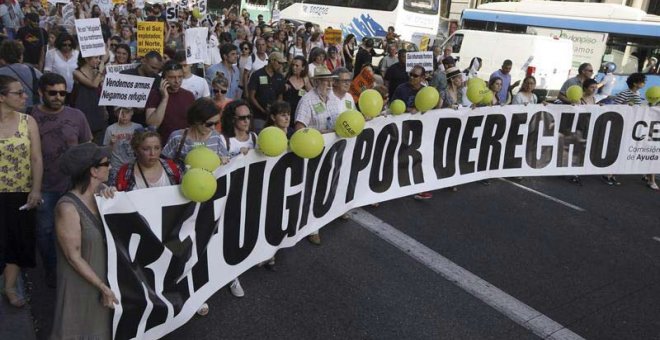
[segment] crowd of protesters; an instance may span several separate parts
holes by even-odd
[[[4,264],[4,292],[10,304],[18,308],[26,305],[25,297],[16,288],[21,268],[35,267],[37,250],[40,255],[46,284],[55,289],[56,307],[52,338],[108,338],[110,334],[110,309],[118,302],[107,282],[103,228],[93,195],[101,193],[110,197],[115,190],[125,191],[179,184],[185,168],[181,162],[194,146],[202,144],[217,152],[224,164],[256,147],[256,133],[265,126],[276,126],[290,135],[297,129],[312,128],[331,133],[338,115],[348,109],[355,109],[360,95],[365,89],[377,89],[384,98],[383,114],[387,114],[388,101],[403,99],[409,112],[415,113],[414,97],[423,86],[433,86],[441,93],[438,108],[477,107],[466,98],[467,81],[477,75],[483,61],[476,55],[467,70],[458,70],[450,48],[434,47],[433,70],[418,65],[406,71],[406,51],[392,27],[388,30],[383,56],[376,54],[374,38],[358,41],[350,33],[339,43],[326,43],[322,30],[309,23],[297,27],[284,20],[271,25],[233,7],[221,10],[221,16],[195,17],[191,11],[181,9],[178,22],[165,22],[165,8],[158,4],[137,8],[130,0],[106,13],[89,0],[73,1],[76,19],[99,18],[107,49],[107,55],[83,58],[77,48],[76,29],[64,21],[61,3],[42,8],[42,2],[6,0],[0,4],[0,39],[0,192],[0,265]],[[145,109],[99,106],[99,89],[106,75],[106,65],[137,64],[121,73],[155,78]],[[559,102],[570,103],[565,92],[573,84],[585,88],[581,104],[603,103],[641,104],[640,90],[645,84],[645,74],[635,73],[628,78],[628,90],[602,100],[597,95],[609,87],[607,77],[599,83],[592,79],[594,70],[591,64],[580,65],[578,76],[567,80],[559,93]],[[532,76],[513,81],[511,77],[512,61],[506,60],[487,82],[494,99],[487,105],[536,104],[544,101],[535,93],[536,79]],[[163,54],[153,51],[137,57],[136,24],[141,21],[160,21],[165,23]],[[196,65],[187,64],[184,40],[186,28],[208,26],[208,60]],[[233,295],[244,296],[244,291],[237,278],[229,287]],[[653,174],[643,178],[651,189],[658,190]],[[320,235],[314,232],[307,240],[320,246]],[[620,184],[613,175],[603,177],[610,186]],[[430,199],[431,192],[416,194],[415,199]],[[274,271],[275,257],[263,264]],[[608,63],[604,68],[610,75],[616,66]],[[207,304],[197,312],[202,315],[209,313]]]

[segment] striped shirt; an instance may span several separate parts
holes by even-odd
[[[220,156],[229,156],[229,155],[220,134],[214,130],[212,130],[210,136],[203,142],[193,141],[189,138],[186,138],[181,149],[181,153],[177,159],[183,161],[188,153],[195,147],[199,145],[204,145],[215,152]],[[180,145],[185,129],[175,131],[171,134],[169,139],[162,152],[162,155],[170,159],[176,160],[175,157]]]
[[[641,104],[643,100],[640,95],[639,92],[634,92],[629,89],[628,89],[616,95],[612,103],[616,104],[640,105]]]

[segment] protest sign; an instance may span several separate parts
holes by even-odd
[[[272,12],[271,23],[275,23],[280,21],[281,19],[281,12],[278,10],[280,9],[273,9]]]
[[[324,33],[323,38],[326,44],[330,44],[335,45],[340,44],[342,40],[342,30],[340,29],[325,29]]]
[[[99,106],[114,106],[140,108],[144,108],[154,80],[154,78],[120,74],[121,73],[107,73],[102,84],[102,88],[99,102]]]
[[[113,5],[111,0],[98,0],[98,5],[103,13],[107,15],[110,13],[114,5]]]
[[[75,25],[74,20],[75,22],[75,7],[72,3],[68,3],[62,8],[62,12],[63,24],[69,31],[69,32],[73,32]]]
[[[425,68],[428,73],[433,71],[433,51],[426,51],[424,52],[406,52],[406,72],[410,72],[415,65],[420,65]]]
[[[79,19],[75,20],[75,24],[79,45],[80,52],[83,57],[87,57],[105,55],[106,53],[106,46],[104,41],[99,18],[92,18],[90,19]]]
[[[192,10],[194,10],[196,7],[199,11],[201,16],[205,16],[207,13],[207,0],[192,0],[190,4]]]
[[[178,21],[178,17],[179,7],[178,5],[171,5],[167,7],[166,8],[165,12],[166,16],[166,21],[170,22],[174,22]]]
[[[411,41],[417,45],[419,49],[419,51],[425,51],[428,49],[430,40],[430,36],[426,34],[418,33],[414,33],[412,36]]]
[[[125,0],[112,0],[113,5],[121,5],[125,3],[127,1]]]
[[[557,176],[611,174],[647,174],[660,172],[660,107],[628,106],[513,105],[459,110],[449,109],[428,111],[424,114],[379,117],[367,122],[364,131],[355,138],[346,139],[325,133],[325,149],[319,157],[305,160],[290,152],[278,157],[265,157],[255,150],[216,170],[217,190],[212,199],[203,203],[190,202],[183,197],[178,186],[161,187],[116,194],[114,199],[96,198],[104,222],[108,259],[108,281],[120,304],[114,309],[113,336],[117,339],[158,339],[186,323],[203,303],[217,291],[247,270],[273,256],[278,249],[293,246],[309,234],[354,208],[388,200],[490,178],[524,176]]]
[[[204,62],[207,58],[208,49],[207,45],[208,27],[198,27],[196,28],[192,28],[186,29],[185,34],[186,58],[186,62],[189,64]]]
[[[150,22],[142,21],[137,23],[137,54],[139,57],[143,56],[150,51],[156,51],[162,55],[164,47],[164,22]]]
[[[139,65],[139,63],[131,63],[133,64],[129,64],[109,65],[105,66],[106,73],[118,73],[124,70],[137,68]]]
[[[138,8],[143,9],[145,6],[145,0],[136,0],[135,3],[135,7]]]

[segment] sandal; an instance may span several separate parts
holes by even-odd
[[[23,297],[19,296],[15,288],[5,288],[5,294],[8,300],[11,305],[17,308],[22,308],[26,303],[25,299]]]
[[[197,310],[197,314],[201,316],[206,316],[209,312],[209,307],[207,303],[205,303]]]

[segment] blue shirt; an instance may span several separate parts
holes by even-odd
[[[492,73],[489,80],[495,77],[498,77],[502,79],[502,86],[501,90],[497,93],[497,97],[498,97],[500,103],[506,103],[508,91],[509,87],[511,83],[511,77],[510,73],[508,74],[502,74],[501,69]]]
[[[222,61],[220,63],[213,65],[207,69],[205,77],[209,84],[209,88],[212,88],[212,82],[218,72],[222,73],[229,82],[228,93],[227,91],[226,97],[232,99],[240,99],[242,92],[239,88],[240,80],[240,75],[238,67],[234,64],[231,66],[232,68],[231,76],[229,71],[226,67]]]

